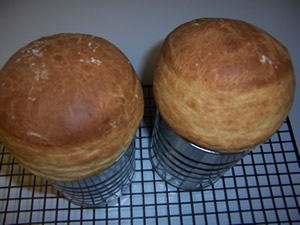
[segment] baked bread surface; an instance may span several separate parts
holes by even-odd
[[[67,33],[63,33],[41,38],[30,43],[15,53],[0,70],[0,139],[18,162],[34,174],[53,181],[73,181],[91,176],[109,167],[127,149],[134,137],[143,115],[144,106],[142,89],[133,67],[123,53],[111,43],[99,37],[85,34]]]
[[[294,96],[295,80],[291,59],[287,49],[277,40],[261,29],[242,21],[222,18],[201,18],[182,24],[171,32],[165,40],[158,61],[154,77],[153,86],[155,101],[162,117],[175,132],[188,140],[202,147],[221,152],[236,152],[250,149],[262,143],[281,127],[292,106]]]

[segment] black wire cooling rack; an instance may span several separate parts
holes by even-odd
[[[144,86],[145,108],[145,113],[143,121],[136,134],[136,168],[133,182],[124,195],[108,205],[96,208],[83,208],[72,204],[63,198],[47,181],[32,175],[25,169],[21,168],[2,145],[0,153],[0,224],[7,224],[129,224],[146,225],[167,224],[272,224],[300,224],[299,206],[300,198],[300,179],[299,156],[289,119],[287,119],[281,128],[263,145],[250,153],[233,168],[225,174],[223,178],[214,185],[202,191],[185,191],[179,190],[163,181],[154,171],[150,162],[149,153],[150,141],[156,108],[154,103],[151,86]]]

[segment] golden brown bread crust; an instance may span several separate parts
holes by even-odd
[[[204,18],[188,22],[178,27],[169,34],[165,41],[158,61],[153,84],[155,98],[159,111],[166,122],[180,135],[200,146],[222,152],[240,151],[254,147],[262,143],[274,133],[279,128],[286,118],[293,102],[295,83],[293,69],[288,51],[283,45],[261,29],[242,21],[218,18]]]
[[[133,67],[121,51],[104,39],[90,35],[66,33],[44,37],[29,44],[17,52],[9,59],[0,72],[0,139],[18,162],[35,174],[54,181],[72,181],[93,175],[110,166],[127,148],[134,137],[143,115],[144,106],[142,89]]]

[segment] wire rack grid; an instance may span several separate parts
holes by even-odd
[[[74,205],[65,199],[45,180],[30,174],[27,170],[20,167],[2,145],[0,155],[0,224],[123,224],[151,225],[160,224],[255,224],[300,224],[300,213],[299,209],[300,195],[300,178],[299,157],[289,118],[283,125],[269,140],[246,156],[235,166],[230,170],[214,185],[202,191],[186,191],[180,190],[168,184],[157,175],[152,167],[149,156],[150,141],[156,108],[153,98],[151,86],[144,86],[145,108],[144,118],[136,134],[136,146],[135,159],[136,165],[134,179],[127,191],[118,199],[102,207],[92,208],[84,208]]]

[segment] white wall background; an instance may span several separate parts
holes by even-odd
[[[40,0],[26,0],[22,1],[12,0],[0,0],[0,68],[14,52],[29,42],[43,36],[61,32],[74,32],[87,33],[103,37],[119,47],[128,57],[143,83],[151,83],[153,70],[161,42],[172,29],[185,22],[199,17],[226,17],[240,19],[261,27],[283,43],[289,50],[292,57],[297,83],[297,85],[300,81],[300,1],[296,0],[268,0],[262,1],[258,0],[246,1],[238,0],[216,1],[187,0],[183,1],[173,0],[129,0],[125,1],[109,0],[72,0],[54,0],[50,1]],[[299,104],[300,98],[300,87],[297,87],[294,105],[290,114],[294,132],[300,149],[300,108]]]

